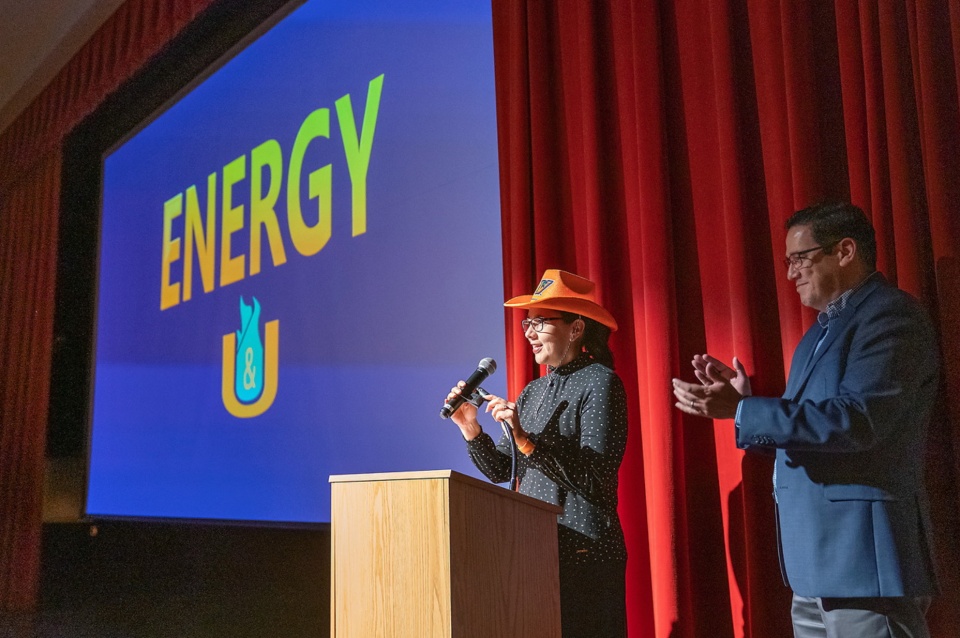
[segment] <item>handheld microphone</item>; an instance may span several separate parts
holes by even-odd
[[[480,385],[489,375],[494,373],[496,369],[496,362],[491,358],[484,358],[479,362],[478,367],[465,382],[466,384],[461,390],[461,394],[446,402],[440,412],[441,418],[446,419],[450,417],[465,401],[470,401]]]

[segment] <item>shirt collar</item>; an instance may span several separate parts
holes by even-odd
[[[854,294],[864,287],[867,283],[877,275],[879,271],[873,271],[856,285],[843,293],[836,299],[828,303],[825,311],[818,314],[817,320],[821,327],[826,328],[830,321],[835,320],[842,312],[846,308]]]
[[[562,375],[569,374],[585,367],[592,363],[592,359],[588,353],[582,352],[576,358],[564,365],[556,368],[548,365],[548,373],[554,373]]]

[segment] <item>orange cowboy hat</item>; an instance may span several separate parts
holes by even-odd
[[[618,328],[616,321],[611,314],[596,301],[594,293],[595,285],[592,281],[569,272],[557,269],[547,269],[533,294],[514,297],[505,302],[503,306],[517,308],[543,308],[573,313],[593,319],[614,331]]]

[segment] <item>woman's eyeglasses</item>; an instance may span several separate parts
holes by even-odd
[[[558,320],[563,318],[558,316],[559,317],[537,317],[525,319],[520,322],[524,332],[525,332],[532,326],[535,332],[539,333],[543,331],[545,323],[548,322]]]

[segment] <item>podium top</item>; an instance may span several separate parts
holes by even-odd
[[[439,470],[342,475],[329,475],[329,483],[376,482],[391,481],[444,479],[458,482],[499,495],[506,498],[512,498],[558,515],[562,513],[562,508],[529,496],[521,494],[500,486],[449,469],[447,470]]]

